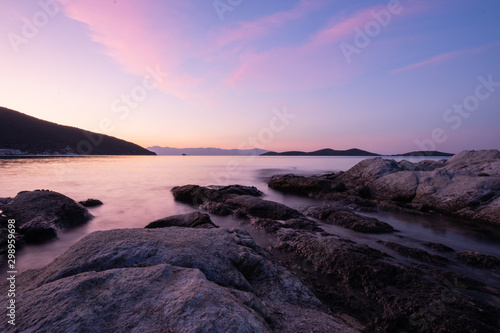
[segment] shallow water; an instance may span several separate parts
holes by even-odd
[[[266,181],[271,175],[287,173],[310,175],[346,170],[365,158],[359,157],[248,157],[242,156],[224,157],[174,156],[142,156],[138,157],[71,157],[32,159],[0,159],[0,197],[12,197],[23,190],[48,189],[62,193],[78,201],[93,198],[102,200],[105,205],[89,210],[96,217],[84,225],[63,232],[58,239],[39,245],[29,245],[17,252],[18,272],[40,267],[50,262],[82,238],[93,231],[123,228],[142,228],[151,221],[168,216],[194,211],[194,207],[174,201],[170,191],[173,186],[190,184],[207,185],[221,185],[238,184],[255,186],[266,194],[266,199],[280,202],[294,208],[319,203],[315,200],[280,193],[268,188]],[[337,226],[323,225],[326,231],[350,238],[388,252],[382,245],[375,242],[379,239],[389,240],[428,250],[420,243],[427,241],[442,243],[458,251],[467,250],[477,251],[500,257],[500,232],[499,228],[480,229],[458,223],[450,218],[407,215],[381,212],[371,215],[392,225],[398,232],[386,235],[365,235]],[[222,227],[238,227],[247,229],[261,246],[268,247],[271,241],[250,227],[248,221],[231,217],[212,216],[214,222]],[[475,269],[471,274],[482,274]],[[495,278],[487,275],[486,280]]]

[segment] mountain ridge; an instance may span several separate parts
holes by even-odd
[[[134,143],[103,134],[93,132],[73,127],[58,124],[27,115],[18,111],[12,110],[4,107],[0,107],[0,150],[17,154],[40,155],[156,155],[156,154]]]
[[[247,156],[251,155],[258,156],[268,151],[269,150],[258,149],[260,148],[248,149],[226,149],[209,147],[203,148],[200,147],[196,148],[177,148],[167,147],[154,146],[146,148],[156,153],[157,155],[170,156],[188,155],[193,156]]]

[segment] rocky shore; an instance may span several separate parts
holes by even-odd
[[[473,251],[458,251],[443,244],[424,241],[419,248],[383,239],[383,235],[392,235],[397,232],[390,224],[361,213],[382,209],[417,214],[444,214],[457,216],[477,225],[500,225],[500,153],[496,151],[466,151],[446,160],[414,163],[377,158],[365,160],[345,172],[313,177],[278,175],[269,180],[269,187],[280,191],[319,199],[317,204],[297,209],[270,200],[257,188],[237,185],[208,187],[189,185],[174,187],[171,192],[176,200],[193,208],[194,212],[144,223],[145,228],[101,231],[88,235],[47,266],[22,273],[17,278],[17,325],[6,327],[5,332],[352,332],[499,332],[500,291],[497,286],[475,277],[487,271],[492,276],[500,276],[500,258]],[[83,223],[91,217],[86,208],[55,192],[22,192],[13,199],[0,199],[0,207],[5,218],[14,214],[21,221],[20,236],[31,240],[30,233],[50,236],[69,226]],[[267,237],[272,245],[265,249],[258,246],[246,230],[220,228],[212,221],[211,215],[236,217]],[[381,237],[374,247],[325,231],[325,226],[334,225],[362,235]],[[21,204],[31,203],[32,209],[21,209]],[[0,304],[6,304],[7,297],[1,294]],[[51,205],[36,205],[53,199]],[[461,267],[466,267],[467,274],[461,272]]]
[[[472,223],[500,225],[500,152],[496,150],[485,150],[481,151],[464,151],[446,160],[434,161],[426,160],[416,163],[412,163],[405,160],[399,162],[379,157],[362,161],[347,171],[313,177],[303,177],[290,174],[274,176],[268,184],[272,188],[281,191],[340,203],[345,207],[363,210],[374,208],[412,213],[438,213],[460,217]]]

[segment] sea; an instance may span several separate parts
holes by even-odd
[[[19,191],[45,189],[61,193],[77,201],[93,198],[101,200],[104,205],[88,209],[95,217],[83,225],[63,231],[58,238],[39,245],[28,245],[18,250],[16,263],[18,272],[41,267],[49,263],[81,239],[94,231],[127,228],[142,228],[154,220],[173,215],[194,212],[197,207],[174,201],[171,190],[174,186],[193,184],[206,186],[236,184],[254,186],[265,193],[265,199],[279,202],[294,208],[320,204],[318,200],[280,193],[267,187],[267,181],[272,175],[279,174],[316,175],[347,170],[367,157],[316,157],[306,156],[298,157],[276,156],[78,156],[74,157],[51,157],[0,159],[0,197],[14,197]],[[326,231],[384,251],[389,251],[376,240],[394,241],[403,244],[428,250],[421,243],[427,241],[442,243],[458,251],[470,250],[500,257],[500,228],[480,227],[450,217],[401,214],[383,212],[363,213],[391,224],[397,231],[391,234],[377,235],[362,234],[337,226],[320,224]],[[269,249],[273,241],[252,228],[247,220],[211,215],[213,222],[221,227],[242,228],[248,231],[260,246]],[[500,285],[498,277],[487,275],[482,280],[493,285]],[[389,157],[398,160],[405,159],[417,162],[423,158],[399,157]],[[471,270],[468,275],[478,276],[478,272]],[[426,158],[437,160],[443,157]]]

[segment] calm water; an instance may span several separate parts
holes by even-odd
[[[173,186],[190,184],[209,185],[227,185],[232,184],[253,185],[267,194],[267,199],[277,201],[295,207],[316,203],[314,200],[281,194],[268,188],[265,180],[271,175],[281,173],[293,173],[306,175],[319,174],[348,169],[364,158],[348,157],[218,157],[174,156],[142,157],[84,157],[0,160],[0,197],[12,197],[23,190],[48,189],[62,193],[77,201],[93,198],[102,200],[105,205],[89,210],[96,217],[85,225],[64,232],[59,239],[38,246],[28,246],[18,252],[18,271],[40,267],[51,261],[84,236],[94,231],[121,228],[142,228],[153,220],[176,214],[191,212],[195,208],[174,201],[170,191]],[[497,229],[485,231],[458,225],[449,219],[377,213],[376,217],[393,225],[400,232],[381,237],[421,247],[420,243],[427,240],[444,243],[458,250],[473,250],[500,256],[500,233]],[[212,216],[215,223],[223,227],[242,227],[248,230],[263,247],[269,245],[267,239],[248,227],[248,222],[230,217]],[[336,226],[323,226],[329,231],[380,248],[380,244],[374,243],[380,236],[363,235]]]

